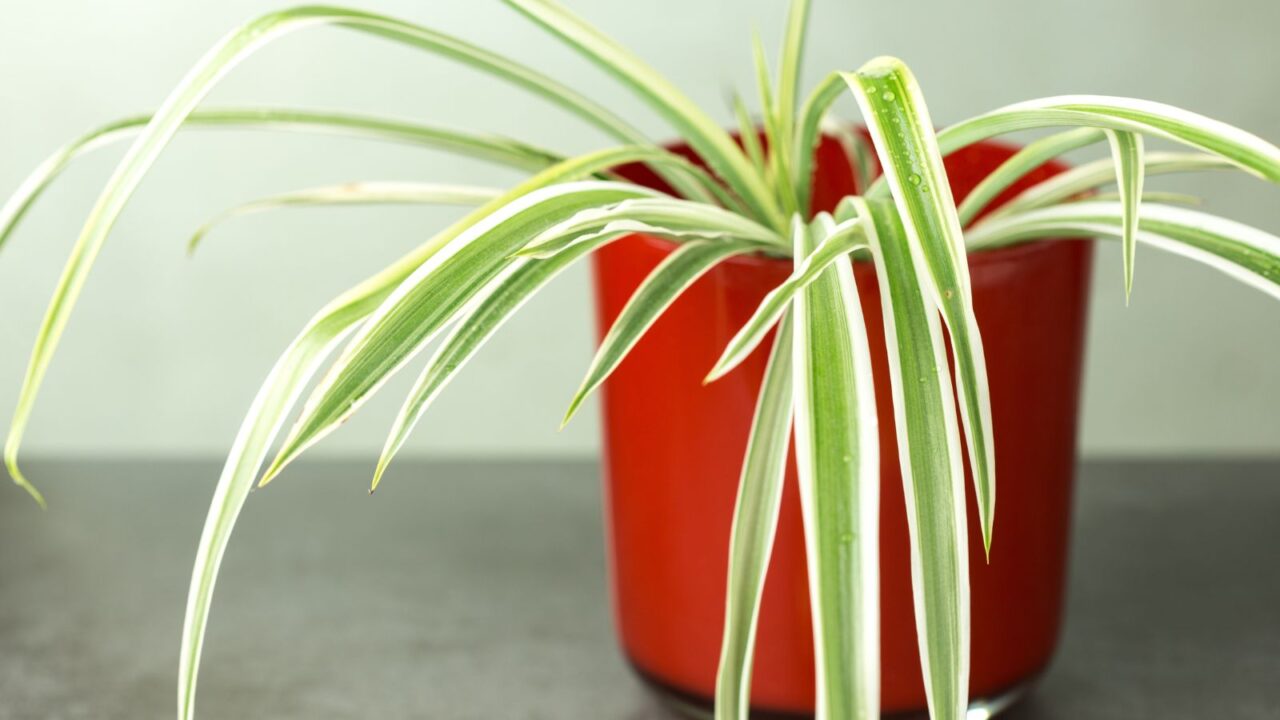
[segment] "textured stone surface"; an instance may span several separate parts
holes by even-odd
[[[400,464],[373,498],[366,495],[368,464],[304,464],[250,499],[225,562],[211,622],[199,695],[200,718],[502,718],[562,720],[661,720],[671,717],[631,676],[614,647],[606,593],[596,468],[582,462]],[[1280,718],[1280,464],[1108,463],[1082,466],[1067,625],[1058,659],[1029,697],[1004,716],[1010,719]],[[172,715],[180,625],[190,561],[218,466],[212,462],[33,462],[28,470],[49,494],[51,509],[42,514],[15,489],[0,489],[0,718],[160,718]]]

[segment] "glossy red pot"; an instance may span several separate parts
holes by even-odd
[[[648,332],[604,386],[604,466],[609,562],[618,633],[627,658],[646,679],[688,702],[710,706],[721,639],[729,531],[742,458],[769,342],[730,375],[704,388],[702,378],[764,295],[791,272],[788,261],[751,257],[723,263],[694,284]],[[999,498],[990,563],[984,561],[971,487],[969,501],[972,595],[971,698],[993,698],[1034,678],[1049,663],[1061,623],[1074,467],[1077,411],[1092,246],[1080,241],[1046,241],[970,255],[974,302],[985,345],[991,388]],[[879,301],[873,268],[857,262],[855,272],[867,322],[881,430],[882,705],[886,713],[926,708],[914,629],[905,509],[897,457]],[[814,673],[800,510],[792,461],[760,616],[752,695],[754,709],[784,714],[812,714]],[[596,253],[594,263],[600,333],[607,329],[637,285],[673,248],[664,240],[637,234]],[[945,160],[957,200],[1015,150],[989,141],[960,151]],[[814,207],[827,210],[854,188],[846,159],[836,143],[826,139],[818,149]],[[627,167],[623,173],[634,181],[662,188],[661,182],[643,167]],[[1050,163],[998,200],[1065,169]]]

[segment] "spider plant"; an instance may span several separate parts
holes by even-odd
[[[530,171],[528,179],[507,190],[431,184],[366,182],[302,190],[235,209],[231,214],[291,205],[347,203],[455,203],[476,208],[393,264],[333,299],[289,343],[263,382],[231,447],[201,535],[190,585],[180,657],[178,718],[193,717],[197,672],[217,573],[238,514],[253,484],[264,485],[359,409],[390,377],[439,339],[394,422],[373,476],[374,487],[432,401],[486,341],[526,300],[573,262],[625,235],[641,232],[673,240],[678,246],[641,285],[606,336],[570,406],[566,421],[685,288],[718,263],[746,253],[790,258],[795,272],[768,295],[708,373],[708,382],[729,372],[777,329],[745,454],[731,541],[723,647],[715,699],[718,719],[746,718],[756,620],[793,429],[806,541],[817,669],[817,717],[842,719],[878,717],[878,444],[874,393],[862,305],[852,273],[853,257],[874,263],[883,309],[898,451],[907,502],[916,621],[930,713],[941,720],[963,717],[968,699],[969,630],[964,467],[971,467],[984,545],[993,541],[996,488],[990,403],[981,334],[973,311],[966,252],[1048,237],[1110,238],[1121,242],[1126,296],[1132,287],[1138,243],[1185,255],[1280,297],[1280,238],[1176,203],[1178,196],[1143,194],[1147,175],[1233,167],[1271,181],[1280,180],[1280,149],[1244,131],[1176,107],[1141,100],[1089,95],[1049,97],[1002,107],[936,132],[915,78],[900,60],[881,56],[852,71],[832,71],[801,101],[799,78],[809,2],[792,2],[775,73],[756,44],[763,144],[744,102],[735,103],[742,143],[635,55],[552,0],[505,0],[507,5],[606,71],[660,114],[705,163],[696,165],[654,143],[606,107],[530,68],[454,37],[395,18],[353,9],[311,6],[271,12],[228,34],[194,66],[154,113],[107,124],[60,149],[34,172],[0,211],[1,243],[42,191],[76,156],[127,139],[130,147],[89,214],[39,330],[4,451],[12,479],[44,502],[18,468],[18,451],[36,396],[94,261],[132,192],[177,131],[189,127],[236,127],[336,134],[444,150]],[[615,146],[570,158],[514,140],[382,117],[292,108],[200,108],[201,99],[239,62],[284,34],[322,25],[335,26],[460,62],[550,102],[616,140]],[[956,206],[942,165],[943,155],[995,135],[1055,128],[1024,147]],[[810,214],[814,146],[825,131],[845,140],[864,192],[844,199],[833,213]],[[1089,146],[1105,147],[1109,156],[1047,180],[975,222],[993,198],[1047,160]],[[650,165],[675,191],[670,194],[623,181],[610,169],[633,161]],[[847,92],[855,99],[871,143],[830,120],[831,105]],[[1115,184],[1115,199],[1090,191]],[[1152,138],[1173,149],[1147,153]]]

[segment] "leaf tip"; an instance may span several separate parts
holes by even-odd
[[[186,245],[186,253],[188,257],[194,256],[204,237],[205,231],[201,229],[191,236]]]
[[[284,464],[278,457],[262,476],[257,485],[258,488],[263,488],[278,476],[283,469]]]
[[[376,491],[386,470],[389,465],[389,458],[384,456],[379,459],[368,492],[370,496]]]
[[[575,415],[584,398],[583,393],[578,393],[571,402],[559,426],[558,431],[563,431]]]
[[[983,522],[983,541],[985,560],[988,565],[990,564],[991,553],[991,549],[993,542],[993,524],[990,512]]]
[[[47,503],[43,495],[25,476],[21,471],[17,463],[16,446],[11,436],[10,440],[5,450],[4,457],[6,468],[13,482],[27,492],[42,510],[47,510]]]

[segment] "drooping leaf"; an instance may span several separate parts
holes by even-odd
[[[240,427],[217,484],[204,525],[193,566],[182,633],[178,685],[178,720],[190,720],[193,716],[200,659],[218,572],[235,524],[270,447],[298,399],[331,352],[354,327],[371,313],[398,283],[460,231],[461,222],[335,299],[319,311],[285,350],[263,382]]]
[[[334,25],[356,30],[426,50],[468,64],[543,95],[605,127],[624,132],[604,109],[535,72],[500,56],[442,34],[391,17],[341,8],[310,6],[268,13],[228,34],[199,60],[163,103],[121,161],[98,198],[76,242],[37,335],[5,446],[5,463],[13,480],[40,498],[19,470],[16,456],[42,381],[93,263],[111,229],[139,182],[195,107],[234,66],[272,40],[299,29],[321,25]],[[659,169],[686,171],[690,164],[659,163]],[[656,150],[643,159],[670,158],[672,154]]]
[[[872,60],[855,73],[846,76],[873,139],[888,188],[900,215],[915,264],[924,271],[919,278],[943,316],[951,339],[961,411],[985,548],[989,554],[993,528],[996,491],[990,396],[983,345],[974,313],[963,234],[931,121],[916,81],[901,60],[885,57]]]
[[[1076,95],[1044,98],[1009,105],[946,128],[938,133],[938,145],[944,154],[991,137],[1016,131],[1048,127],[1079,126],[1130,132],[1168,139],[1225,158],[1241,169],[1274,182],[1280,182],[1280,148],[1250,133],[1222,122],[1169,105],[1137,99],[1090,95]]]
[[[1143,206],[1136,235],[1138,242],[1190,258],[1221,271],[1241,282],[1280,299],[1280,238],[1253,227],[1196,210],[1147,202]],[[1083,201],[1038,209],[992,219],[975,227],[969,234],[970,247],[975,250],[996,247],[1035,238],[1084,237],[1123,238],[1125,210],[1120,202]]]
[[[879,719],[879,440],[873,382],[864,321],[849,257],[841,254],[824,272],[794,297],[794,371],[796,459],[805,534],[817,679],[816,718],[870,720]],[[794,225],[797,267],[835,227],[830,215],[820,214],[809,229],[797,218]]]
[[[711,268],[730,257],[765,250],[768,246],[758,241],[744,240],[691,241],[676,249],[651,272],[632,295],[604,337],[585,377],[570,403],[562,425],[567,424],[585,399],[612,373],[648,329],[684,291]]]
[[[465,310],[453,330],[430,360],[410,391],[394,422],[377,464],[370,491],[377,488],[390,463],[440,392],[474,356],[488,340],[524,303],[573,262],[624,234],[618,233],[608,236],[599,236],[594,241],[580,243],[543,259],[520,259],[512,262],[502,274],[492,282],[473,309]]]
[[[224,467],[207,516],[193,570],[184,625],[178,688],[178,720],[189,720],[193,716],[196,684],[201,650],[218,570],[235,522],[271,446],[288,415],[330,351],[354,327],[382,307],[387,298],[435,254],[510,201],[547,186],[586,177],[620,163],[644,160],[659,163],[679,163],[678,159],[655,149],[623,147],[566,160],[541,172],[494,201],[464,217],[403,258],[341,296],[321,310],[285,352],[263,384],[244,421]]]
[[[1143,166],[1143,137],[1135,133],[1105,130],[1112,153],[1121,203],[1124,210],[1122,244],[1125,297],[1127,303],[1132,291],[1136,245],[1136,236],[1144,179]]]
[[[789,320],[785,318],[780,324],[761,385],[741,473],[730,539],[724,630],[716,683],[715,720],[747,720],[750,707],[751,672],[761,597],[775,538],[790,441],[793,398],[792,332]]]
[[[657,195],[636,185],[595,181],[554,185],[518,197],[467,230],[408,277],[362,327],[312,393],[277,456],[262,478],[264,486],[302,452],[334,430],[445,328],[448,323],[513,260],[512,255],[538,233],[584,209],[612,204],[625,199]]]
[[[453,131],[386,117],[314,110],[279,108],[222,108],[194,110],[183,123],[184,128],[266,129],[357,137],[442,149],[459,154],[522,169],[537,170],[559,161],[560,157],[551,152],[498,136]],[[152,119],[152,115],[139,115],[124,118],[105,124],[61,147],[37,166],[0,208],[0,248],[5,243],[25,214],[52,181],[76,158],[93,150],[135,137]]]
[[[501,190],[468,186],[419,183],[400,181],[364,181],[310,188],[279,194],[242,204],[222,212],[203,225],[193,234],[188,243],[188,250],[193,253],[204,237],[216,226],[231,219],[245,215],[291,207],[304,207],[346,205],[431,204],[475,206],[494,200],[502,194]]]
[[[868,204],[859,199],[861,217],[874,217],[874,226],[867,231],[880,289],[900,467],[902,475],[910,539],[913,598],[922,669],[931,717],[940,720],[959,720],[965,717],[969,682],[970,602],[963,458],[945,342],[936,309],[928,294],[927,270],[919,265],[908,241],[903,220],[890,200],[881,200]]]

